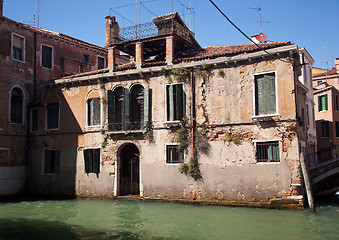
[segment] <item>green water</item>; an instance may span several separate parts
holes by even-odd
[[[339,239],[339,206],[318,207],[316,213],[311,213],[307,210],[277,210],[246,208],[236,208],[217,206],[202,206],[165,203],[101,200],[46,200],[42,201],[25,201],[0,203],[0,239],[261,239]]]

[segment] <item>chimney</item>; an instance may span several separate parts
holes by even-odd
[[[337,73],[339,73],[339,57],[335,58],[335,64]]]
[[[112,44],[110,43],[115,43],[119,41],[119,25],[116,21],[115,16],[106,16],[106,47],[110,46]]]
[[[0,0],[0,16],[3,16],[3,0]]]
[[[108,62],[107,66],[111,72],[112,70],[113,72],[114,66],[118,65],[118,58],[119,52],[115,47],[111,47],[112,44],[115,43],[119,42],[119,25],[116,21],[115,17],[113,16],[106,16],[106,47],[108,50]]]

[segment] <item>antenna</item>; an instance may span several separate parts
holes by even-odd
[[[34,14],[30,21],[24,21],[22,22],[26,23],[30,25],[33,24],[34,27],[36,27],[36,18]]]
[[[259,23],[260,21],[260,34],[262,31],[262,23],[271,23],[268,21],[263,21],[262,19],[262,15],[261,17],[262,13],[262,8],[258,7],[260,8],[249,8],[247,9],[256,10],[259,14],[260,18]],[[254,21],[258,21],[256,20],[251,20]]]
[[[39,21],[40,15],[40,5],[43,4],[40,0],[37,0],[38,10],[37,23],[37,27],[39,30],[40,26],[40,19]]]

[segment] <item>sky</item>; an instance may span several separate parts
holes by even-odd
[[[174,11],[178,12],[186,23],[195,33],[196,39],[202,47],[214,45],[228,45],[247,44],[251,42],[246,38],[227,21],[208,0],[40,0],[41,4],[38,4],[39,0],[4,0],[3,16],[19,22],[34,25],[33,16],[35,15],[35,26],[38,27],[37,19],[39,15],[39,27],[69,35],[87,42],[101,46],[105,46],[105,16],[115,15],[120,27],[128,27],[135,24],[151,22],[153,17]],[[260,15],[257,9],[261,8],[262,24],[262,32],[268,36],[267,40],[274,41],[289,41],[301,47],[305,47],[314,59],[314,67],[330,69],[334,66],[334,58],[339,57],[339,27],[338,22],[339,0],[286,0],[282,1],[272,0],[212,0],[248,37],[260,33]],[[192,10],[189,15],[190,5]]]

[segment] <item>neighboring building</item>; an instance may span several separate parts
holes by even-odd
[[[46,113],[40,111],[41,105],[41,84],[46,81],[87,71],[91,71],[106,67],[107,55],[107,50],[103,48],[81,41],[63,34],[42,29],[38,29],[25,24],[19,23],[2,16],[3,1],[0,1],[0,89],[2,89],[0,96],[1,107],[0,126],[0,195],[4,195],[13,194],[21,192],[25,185],[26,181],[29,147],[28,146],[30,139],[29,135],[36,135],[38,131],[45,129],[45,123],[37,120]]]
[[[30,172],[29,190],[35,193],[83,195],[99,195],[114,196],[132,194],[147,198],[235,201],[249,203],[273,204],[281,200],[285,203],[302,203],[304,190],[300,166],[300,152],[311,152],[312,146],[316,144],[313,114],[313,103],[310,67],[314,62],[307,51],[289,42],[275,42],[259,43],[260,48],[253,44],[229,46],[214,46],[201,48],[176,12],[152,19],[153,23],[142,25],[145,34],[135,36],[135,27],[120,29],[114,17],[106,17],[106,45],[108,49],[108,69],[95,73],[87,73],[66,77],[46,83],[42,93],[39,119],[40,127],[29,143]],[[118,67],[117,58],[119,51],[130,55],[131,62]],[[151,32],[157,33],[153,35],[146,35]]]
[[[339,89],[339,58],[335,58],[335,66],[337,67],[332,68],[332,70],[325,69],[313,67],[312,69],[312,73],[313,85],[316,86],[321,84],[324,82],[325,82],[329,85],[333,86],[338,89]]]

